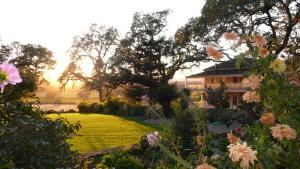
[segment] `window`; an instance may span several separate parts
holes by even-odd
[[[238,77],[233,77],[233,83],[238,83]]]
[[[234,105],[238,105],[238,97],[237,96],[233,96],[233,98],[232,102],[233,100],[232,104]]]

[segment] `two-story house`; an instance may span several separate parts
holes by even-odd
[[[248,64],[241,64],[240,69],[236,68],[235,60],[231,60],[229,61],[223,62],[207,68],[202,72],[200,73],[191,75],[186,77],[186,88],[190,89],[192,92],[198,92],[202,96],[205,92],[207,88],[216,88],[220,86],[220,81],[224,81],[227,88],[226,93],[228,97],[228,100],[230,104],[230,108],[234,108],[240,104],[242,99],[243,94],[246,92],[246,89],[242,87],[243,74],[244,72],[249,70],[249,68]],[[252,64],[252,60],[250,59],[246,59],[247,63]],[[203,101],[203,97],[201,97],[202,102]]]

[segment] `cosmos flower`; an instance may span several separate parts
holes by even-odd
[[[266,42],[265,38],[259,35],[255,37],[255,44],[257,47],[261,47],[266,45]]]
[[[206,49],[207,54],[213,58],[215,60],[219,60],[223,58],[223,56],[222,52],[216,50],[216,48],[215,50],[213,46],[209,45],[208,45]]]
[[[227,133],[227,138],[231,144],[236,144],[237,142],[241,142],[241,140],[237,137],[231,132],[232,133]]]
[[[204,163],[198,166],[197,167],[196,169],[216,169],[216,168],[206,163]]]
[[[255,161],[256,159],[257,161],[256,153],[257,155],[257,151],[255,151],[250,147],[248,147],[246,142],[241,143],[237,142],[236,144],[231,144],[228,146],[229,152],[229,156],[233,162],[237,162],[240,161],[240,167],[243,169],[248,169],[251,163],[253,165]]]
[[[5,86],[9,84],[15,85],[22,82],[22,78],[21,80],[18,69],[12,64],[7,63],[4,63],[0,64],[0,89],[1,93],[3,93]]]
[[[247,78],[244,78],[242,81],[242,86],[245,87],[249,87],[254,90],[259,87],[261,79],[259,76],[255,75],[251,75]]]
[[[260,119],[260,122],[265,125],[270,125],[274,124],[275,120],[276,120],[274,115],[271,113],[266,113],[262,115]]]
[[[300,83],[299,76],[295,73],[293,74],[292,75],[288,77],[289,83],[293,86],[299,86]]]
[[[259,51],[259,56],[263,58],[265,58],[269,53],[269,51],[265,48],[260,48]]]
[[[275,139],[276,138],[281,141],[281,139],[282,141],[285,137],[287,140],[296,139],[297,135],[296,131],[288,126],[289,125],[281,124],[276,124],[276,125],[270,128],[272,133],[272,135]]]
[[[281,73],[285,71],[287,67],[284,60],[282,60],[278,58],[274,59],[276,60],[271,61],[270,66],[269,64],[269,68],[273,70],[273,72],[277,73]]]
[[[256,91],[250,92],[252,91],[247,91],[243,96],[243,100],[247,102],[248,103],[255,102],[257,103],[261,101],[260,97]]]
[[[155,146],[155,142],[160,139],[159,133],[158,132],[154,132],[147,135],[147,140],[150,146]]]
[[[237,40],[239,37],[236,33],[232,31],[233,32],[225,32],[224,34],[224,38],[227,40]]]

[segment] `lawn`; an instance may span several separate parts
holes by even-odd
[[[119,146],[124,146],[136,143],[138,143],[141,137],[151,131],[156,130],[152,127],[139,123],[135,120],[114,116],[112,115],[94,114],[66,113],[67,114],[61,114],[61,116],[66,118],[72,123],[79,121],[82,127],[79,131],[79,135],[69,140],[69,141],[73,146],[72,148],[79,151],[80,153],[84,153],[104,149],[111,148]],[[50,114],[49,117],[53,119],[57,118],[59,116],[56,114]]]

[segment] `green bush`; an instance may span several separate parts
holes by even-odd
[[[142,106],[141,104],[137,103],[126,103],[125,106],[125,115],[131,116],[135,116],[144,117],[146,113],[146,106]]]
[[[120,169],[143,169],[144,167],[141,161],[137,158],[128,154],[125,152],[114,152],[116,153],[107,154],[103,156],[102,156],[101,160],[97,165],[96,163],[96,168],[102,168],[100,169],[110,168],[115,167],[113,168]]]
[[[174,133],[176,137],[180,138],[181,142],[181,149],[184,150],[183,155],[183,156],[187,156],[191,150],[192,151],[196,146],[195,143],[195,136],[197,136],[197,134],[201,132],[205,132],[207,128],[207,113],[201,109],[197,108],[188,108],[188,109],[181,110],[183,109],[177,110],[175,112],[175,116],[174,121],[172,126],[172,130]]]
[[[104,106],[102,104],[98,103],[87,103],[81,102],[83,103],[79,103],[77,106],[79,112],[82,113],[104,113]]]
[[[240,110],[228,109],[221,108],[217,109],[209,109],[207,110],[208,114],[208,120],[211,122],[220,122],[229,125],[235,123],[245,124],[252,123],[256,120],[257,120],[255,116],[247,111],[245,110]]]
[[[117,98],[115,97],[111,97],[107,98],[103,105],[104,107],[104,112],[108,114],[122,114],[124,111],[124,107],[125,103]]]
[[[31,106],[20,103],[8,104],[0,104],[0,111],[2,115],[6,114],[8,118],[2,118],[2,120],[6,122],[0,124],[0,160],[1,158],[0,167],[4,164],[11,164],[11,168],[46,168],[71,168],[75,168],[77,164],[77,152],[71,150],[69,145],[66,140],[76,133],[80,126],[79,123],[71,124],[65,119],[61,118],[54,120],[49,119],[45,116],[44,116],[40,110]]]

